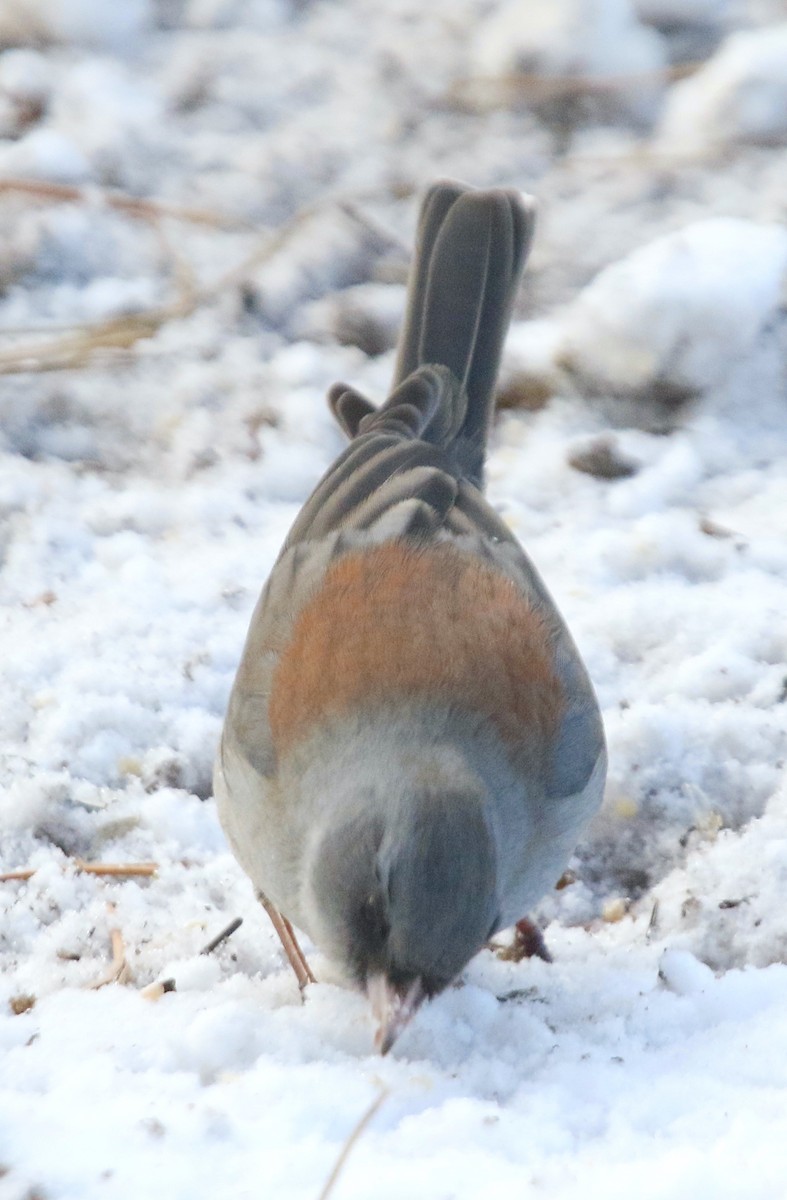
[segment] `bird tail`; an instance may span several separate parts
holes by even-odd
[[[422,205],[415,254],[409,280],[407,306],[391,393],[380,409],[349,385],[336,383],[329,393],[329,403],[338,422],[353,439],[371,431],[413,437],[445,451],[454,472],[481,488],[487,437],[494,406],[494,392],[504,339],[508,330],[514,299],[532,238],[535,219],[533,200],[509,189],[477,190],[444,180],[430,187]]]
[[[465,413],[448,446],[458,460],[465,476],[480,487],[488,431],[494,407],[494,391],[504,340],[509,326],[513,304],[533,234],[535,215],[532,199],[510,189],[474,190],[453,182],[441,181],[430,187],[421,208],[415,256],[409,279],[407,307],[393,382],[394,389],[424,365],[447,367],[459,384],[466,401]],[[450,421],[438,423],[444,428],[455,424]]]

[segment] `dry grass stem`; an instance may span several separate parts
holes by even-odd
[[[153,336],[161,326],[170,320],[187,315],[196,305],[186,305],[179,302],[146,312],[115,317],[76,329],[74,333],[51,339],[47,338],[27,346],[11,347],[0,352],[0,374],[13,374],[71,369],[84,366],[94,353],[101,350],[128,349],[139,340]]]
[[[372,1120],[389,1096],[391,1091],[385,1085],[364,1112],[346,1140],[334,1166],[319,1195],[318,1200],[327,1200],[333,1189],[345,1165],[352,1150]]]
[[[72,861],[78,871],[90,874],[120,878],[135,877],[150,877],[156,874],[159,865],[154,862],[144,862],[123,864],[115,863],[87,862],[77,858]],[[17,881],[25,881],[31,879],[36,873],[36,868],[22,868],[0,874],[0,882]]]
[[[243,283],[250,272],[272,257],[304,222],[326,207],[324,201],[302,209],[278,231],[261,235],[250,253],[211,284],[197,287],[190,276],[187,280],[182,269],[178,272],[182,292],[172,303],[143,312],[119,316],[75,328],[74,332],[55,338],[43,337],[40,341],[23,346],[12,346],[0,352],[0,375],[64,370],[83,367],[97,351],[129,349],[140,340],[151,337],[168,322],[187,317],[199,307],[226,291]]]
[[[473,76],[455,81],[447,93],[448,100],[475,106],[486,102],[494,105],[518,100],[536,103],[590,94],[603,94],[638,85],[675,81],[695,73],[702,64],[691,62],[644,72],[620,73],[606,76],[580,75],[553,77],[537,74],[520,74],[515,72],[499,76]]]
[[[200,952],[203,956],[211,953],[226,940],[234,934],[243,922],[243,918],[237,917],[209,942],[203,948]]]
[[[398,234],[369,213],[362,210],[355,200],[344,200],[338,202],[338,208],[355,223],[370,233],[376,238],[398,251],[405,257],[409,256],[409,247],[403,239]]]
[[[249,223],[242,219],[207,209],[176,204],[164,201],[136,197],[117,191],[109,191],[23,178],[0,178],[0,194],[11,192],[31,196],[46,201],[101,204],[132,216],[154,221],[166,217],[189,223],[227,229],[250,229]]]
[[[112,962],[103,976],[97,981],[91,985],[91,990],[97,990],[111,984],[116,983],[123,985],[132,981],[132,974],[127,962],[124,938],[118,928],[111,928],[110,933],[112,952]]]
[[[158,864],[154,862],[144,862],[123,864],[117,863],[87,862],[77,858],[74,862],[78,870],[87,873],[97,875],[119,877],[129,877],[140,876],[149,877],[155,875],[158,869]]]

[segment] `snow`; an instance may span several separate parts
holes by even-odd
[[[717,218],[695,223],[644,246],[606,269],[581,293],[562,319],[560,342],[556,349],[557,360],[597,389],[635,393],[659,384],[694,395],[720,384],[740,361],[751,357],[758,337],[767,325],[777,325],[787,273],[787,228],[726,218]]]
[[[787,23],[769,28],[737,33],[728,38],[714,57],[698,72],[675,86],[664,113],[660,136],[664,145],[679,150],[703,148],[710,153],[734,141],[756,142],[778,145],[787,143]]]
[[[35,43],[52,39],[66,44],[75,42],[101,49],[108,49],[121,52],[150,24],[152,5],[149,0],[124,0],[123,4],[110,7],[98,0],[26,0],[22,5],[10,0],[5,0],[0,15],[0,30],[17,40]]]
[[[637,113],[647,106],[657,73],[665,66],[665,45],[655,33],[638,22],[628,0],[532,0],[527,4],[513,0],[497,8],[479,29],[475,49],[475,62],[479,74],[491,77],[516,75],[544,77],[567,76],[576,80],[581,92],[594,90],[585,82],[587,78],[599,81],[618,75],[634,77],[632,86],[617,89],[614,100],[619,106],[622,100]]]
[[[2,625],[0,872],[30,869],[32,877],[0,883],[0,1191],[1,1200],[137,1200],[144,1196],[317,1199],[352,1128],[384,1088],[383,1103],[353,1148],[332,1195],[480,1200],[499,1195],[670,1200],[782,1197],[787,1169],[787,716],[786,157],[776,143],[784,122],[783,7],[762,0],[514,5],[462,0],[384,5],[197,0],[190,3],[0,2],[0,174],[85,187],[76,203],[7,190],[0,198],[0,368],[24,346],[42,365],[75,327],[182,303],[149,337],[63,369],[3,375],[0,387],[0,621]],[[424,1009],[387,1058],[374,1057],[368,1005],[307,945],[318,981],[302,1002],[269,926],[223,839],[211,797],[211,762],[242,640],[261,585],[300,503],[343,443],[322,399],[337,378],[383,396],[419,193],[439,175],[519,187],[539,197],[539,229],[504,364],[505,393],[523,402],[498,414],[489,461],[489,495],[536,561],[568,620],[602,700],[611,755],[606,804],[574,858],[575,882],[545,897],[537,914],[555,961],[514,964],[482,952],[456,987]],[[605,104],[529,107],[520,94],[467,90],[480,71],[524,70],[550,81],[605,78]],[[648,73],[673,58],[681,11],[709,58],[689,79],[671,82]],[[133,215],[106,200],[113,188],[202,213],[202,221]],[[609,479],[572,467],[601,443],[628,471]],[[79,863],[156,863],[156,874],[119,878],[85,872]],[[114,930],[121,932],[130,978],[106,985]],[[209,955],[200,951],[237,916],[243,925]],[[646,72],[638,100],[629,75]]]

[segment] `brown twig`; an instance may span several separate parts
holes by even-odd
[[[71,860],[78,871],[94,875],[111,876],[120,878],[135,877],[149,877],[155,875],[158,869],[158,864],[154,862],[146,862],[122,864],[104,863],[99,862],[91,863],[78,858]],[[21,868],[0,874],[0,882],[30,880],[36,873],[36,868]]]
[[[87,862],[77,857],[74,862],[79,871],[96,875],[104,875],[124,878],[138,876],[149,877],[155,875],[158,869],[158,864],[154,862],[144,862],[123,864],[117,863]]]
[[[342,1171],[353,1148],[361,1136],[390,1094],[390,1090],[383,1085],[381,1090],[364,1112],[346,1140],[334,1166],[319,1195],[318,1200],[327,1200],[335,1185]]]
[[[201,208],[181,205],[164,201],[131,196],[122,192],[84,189],[71,185],[20,178],[6,178],[0,180],[0,193],[13,192],[33,196],[42,200],[61,202],[92,203],[98,202],[110,208],[141,219],[156,220],[163,218],[172,218],[189,223],[221,228],[238,229],[251,228],[244,219]]]
[[[234,934],[243,922],[243,918],[237,917],[200,950],[201,955],[207,955],[213,952],[217,947]]]

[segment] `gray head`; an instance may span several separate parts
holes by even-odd
[[[343,806],[342,818],[330,822],[317,843],[310,879],[311,909],[316,915],[314,935],[328,953],[341,962],[354,981],[368,993],[379,1021],[378,1044],[385,1053],[421,1001],[438,993],[453,980],[498,927],[496,849],[487,818],[489,805],[481,781],[469,771],[448,779],[439,772],[419,772],[420,777],[402,780],[395,794],[385,797],[372,787],[350,797]]]

